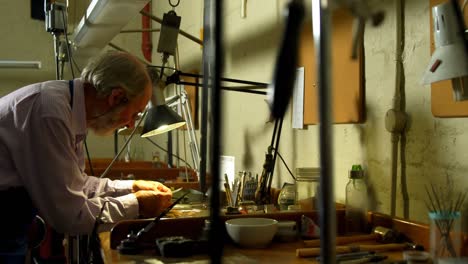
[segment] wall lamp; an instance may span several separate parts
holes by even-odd
[[[468,48],[465,34],[465,27],[461,11],[457,1],[449,1],[436,6],[432,7],[433,28],[435,44],[435,50],[431,58],[430,62],[425,71],[422,80],[422,84],[429,84],[444,80],[451,80],[453,89],[454,99],[458,101],[468,100]]]

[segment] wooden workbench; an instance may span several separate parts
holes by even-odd
[[[310,258],[302,258],[296,257],[296,249],[304,247],[303,241],[299,240],[287,243],[274,241],[269,247],[262,249],[248,249],[238,247],[228,240],[225,240],[223,255],[226,258],[224,263],[279,263],[283,264],[318,263],[314,257]],[[104,232],[100,234],[101,242],[101,247],[105,257],[105,263],[190,263],[197,260],[209,260],[209,256],[200,255],[192,258],[176,259],[165,259],[159,256],[156,250],[148,250],[141,255],[121,255],[116,248],[119,243],[126,235],[130,230],[137,231],[149,223],[145,220],[133,220],[129,221],[123,221],[116,225],[111,232]],[[190,237],[197,237],[202,226],[205,218],[199,217],[184,219],[168,219],[159,223],[157,228],[149,234],[150,240],[144,241],[146,245],[153,243],[155,237],[161,237],[169,235],[182,235]],[[315,210],[309,212],[283,213],[270,215],[265,213],[262,217],[270,217],[279,220],[299,220],[301,215],[304,214],[317,221],[318,214]],[[337,213],[337,229],[338,235],[343,235],[343,229],[344,211],[338,208]],[[403,257],[401,251],[385,252],[380,254],[387,255],[389,260],[399,260]],[[382,217],[378,215],[373,215],[372,220],[380,225],[385,224]],[[231,216],[234,217],[245,217],[243,216]]]
[[[296,257],[296,249],[303,247],[303,242],[300,240],[286,243],[282,242],[274,242],[266,248],[262,249],[250,249],[240,248],[228,242],[224,248],[223,263],[239,263],[246,264],[253,263],[286,264],[307,264],[320,263],[313,258],[302,258]],[[116,250],[110,248],[110,232],[103,232],[100,235],[104,258],[105,263],[129,264],[130,263],[182,263],[200,263],[195,261],[202,261],[201,263],[209,263],[209,256],[202,255],[189,258],[180,259],[168,258],[165,259],[157,255],[153,251],[148,251],[141,255],[122,255]],[[388,256],[388,260],[402,260],[402,251],[380,253]]]

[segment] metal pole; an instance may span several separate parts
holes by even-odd
[[[221,152],[221,138],[222,134],[221,129],[221,99],[220,92],[221,72],[223,72],[223,53],[221,39],[221,34],[223,26],[222,21],[223,0],[204,0],[204,22],[205,34],[203,49],[203,75],[208,78],[203,78],[204,90],[208,87],[213,87],[209,89],[211,97],[210,103],[212,115],[210,145],[210,160],[212,180],[210,206],[210,230],[209,234],[210,248],[210,258],[212,264],[222,263],[223,247],[223,237],[219,235],[223,232],[222,222],[220,218],[220,196],[219,192],[220,188],[220,163],[219,159]]]
[[[61,64],[59,46],[60,38],[58,32],[56,35],[55,33],[53,34],[54,46],[55,59],[56,71],[56,79],[61,81],[62,77],[60,73],[60,68]]]
[[[321,263],[336,263],[336,252],[335,248],[336,232],[336,209],[334,196],[333,165],[332,151],[333,147],[332,136],[333,138],[332,124],[331,93],[332,86],[331,75],[331,12],[330,1],[326,0],[312,1],[313,33],[315,43],[318,74],[318,95],[320,126],[319,129],[320,138],[319,142],[321,174],[320,179],[321,190],[320,194],[319,203],[321,238]]]

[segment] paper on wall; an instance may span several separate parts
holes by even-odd
[[[233,156],[220,156],[220,189],[224,191],[224,187],[225,179],[224,175],[227,174],[230,187],[233,184],[235,176],[235,157]]]

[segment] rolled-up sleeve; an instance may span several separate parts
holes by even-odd
[[[90,198],[95,197],[109,196],[114,197],[120,196],[128,194],[132,192],[133,184],[134,180],[111,180],[107,178],[100,178],[93,176],[88,176],[84,174],[85,183],[84,190],[85,194]]]

